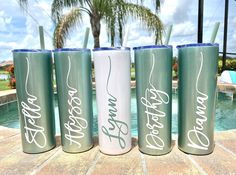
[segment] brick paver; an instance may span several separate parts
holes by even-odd
[[[96,136],[94,142],[95,144],[93,148],[87,152],[76,154],[71,154],[63,152],[60,145],[60,137],[57,137],[57,147],[50,151],[39,154],[27,154],[22,152],[19,130],[2,127],[0,127],[0,174],[51,174],[49,175],[58,174],[80,174],[95,175],[100,174],[104,175],[143,174],[211,174],[236,174],[236,130],[225,131],[216,133],[215,136],[216,145],[213,153],[205,156],[196,156],[185,154],[178,149],[175,140],[174,142],[172,151],[168,154],[161,156],[151,156],[140,153],[137,144],[137,139],[133,138],[133,147],[130,152],[123,155],[115,156],[110,156],[102,154],[99,150],[98,142]]]

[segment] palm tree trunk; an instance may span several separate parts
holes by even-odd
[[[90,15],[90,22],[92,30],[92,32],[94,39],[94,48],[96,48],[100,47],[100,43],[99,39],[100,33],[101,24],[100,23],[100,19],[99,15],[93,14],[94,15]]]

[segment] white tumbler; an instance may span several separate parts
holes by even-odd
[[[131,111],[130,96],[130,48],[95,48],[93,54],[95,71],[96,89],[96,94],[98,114],[98,127],[99,143],[100,151],[105,154],[112,155],[117,155],[122,154],[128,152],[131,148],[131,119],[130,115]]]

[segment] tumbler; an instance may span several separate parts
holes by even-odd
[[[93,53],[95,70],[96,89],[96,93],[98,116],[98,124],[99,144],[101,152],[111,155],[117,155],[122,154],[128,152],[131,148],[131,120],[130,115],[131,111],[130,86],[130,48],[95,48]]]
[[[135,58],[136,92],[137,105],[138,123],[138,144],[140,151],[146,154],[153,155],[162,155],[167,153],[171,151],[171,132],[172,98],[172,46],[164,45],[152,45],[148,46],[134,47]]]
[[[13,54],[15,70],[16,85],[20,123],[23,152],[28,153],[38,153],[47,151],[55,147],[55,134],[54,111],[53,98],[52,75],[52,56],[51,51],[45,50],[36,50],[20,49],[18,50],[12,50]]]
[[[59,114],[61,135],[62,149],[66,152],[74,153],[88,151],[93,145],[93,119],[92,96],[92,90],[91,67],[91,53],[89,49],[69,48],[65,48],[63,49],[58,49],[54,51],[55,68],[56,72],[57,90],[59,106]]]
[[[216,94],[217,73],[218,59],[218,54],[219,48],[218,44],[204,43],[198,44],[189,44],[185,45],[177,46],[178,50],[179,68],[179,78],[178,89],[179,93],[178,112],[179,110],[178,119],[178,130],[179,134],[178,141],[178,145],[179,149],[186,153],[198,155],[202,155],[209,154],[213,152],[214,146],[214,120],[215,116]]]

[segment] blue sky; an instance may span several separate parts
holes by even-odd
[[[50,12],[51,0],[29,0],[28,14],[20,8],[17,0],[0,0],[0,62],[4,60],[12,60],[11,50],[23,48],[36,49],[40,47],[39,43],[38,28],[39,25],[44,26],[45,32],[45,44],[47,49],[52,49],[52,38],[54,27],[50,17]],[[198,0],[162,0],[161,6],[160,17],[165,26],[174,25],[173,27],[172,36],[169,43],[175,47],[177,45],[197,42],[197,24]],[[224,8],[224,0],[205,0],[204,9],[204,30],[203,41],[207,43],[210,39],[214,24],[214,23],[219,21],[221,24],[216,40],[216,42],[220,44],[220,51],[222,51],[223,41],[223,30]],[[149,45],[154,43],[154,39],[153,34],[149,33],[141,26],[139,21],[132,20],[128,22],[130,26],[129,38],[127,45],[131,47],[143,45]],[[236,17],[235,13],[236,7],[236,1],[232,0],[229,0],[229,15],[228,38],[228,52],[236,52]],[[81,25],[74,28],[71,33],[66,43],[66,47],[81,47],[83,42],[83,37],[86,27],[90,27],[88,16],[84,16],[84,23]],[[105,25],[102,22],[102,26],[100,38],[101,46],[110,46],[109,42],[107,38],[106,29]],[[88,46],[89,48],[93,48],[93,40],[91,34],[90,35]],[[150,0],[144,2],[145,5],[152,8]],[[177,50],[174,48],[174,54],[177,55]]]

